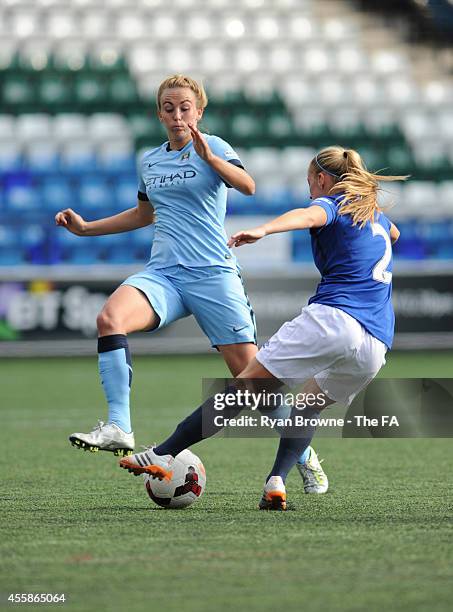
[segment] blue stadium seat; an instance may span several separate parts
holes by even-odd
[[[115,173],[122,172],[136,172],[136,158],[135,153],[130,145],[121,141],[119,142],[109,141],[99,147],[97,157],[99,167],[105,172]]]
[[[235,190],[230,189],[228,194],[227,207],[227,213],[234,215],[243,215],[258,214],[260,211],[258,207],[256,196],[246,196]]]
[[[134,260],[145,263],[149,260],[155,230],[154,226],[150,226],[141,228],[130,233],[131,245],[134,255]]]
[[[81,208],[91,209],[104,208],[112,207],[114,197],[113,190],[105,176],[101,175],[81,175],[79,181],[79,188],[78,192],[79,198],[79,204]]]
[[[138,186],[135,172],[122,175],[116,178],[113,183],[114,187],[113,192],[114,193],[115,207],[119,210],[125,210],[136,205]]]
[[[64,262],[75,265],[90,265],[99,263],[103,263],[101,250],[95,247],[90,246],[75,250],[67,252],[64,258]]]
[[[22,161],[21,150],[18,144],[15,140],[7,141],[0,141],[0,172],[16,172],[20,169],[22,165]]]
[[[97,161],[93,145],[88,142],[83,141],[81,142],[67,142],[62,148],[60,160],[61,168],[70,173],[83,173],[96,171],[97,167]]]
[[[52,238],[53,246],[53,257],[63,262],[80,265],[99,263],[102,259],[103,248],[99,242],[99,238],[93,238],[83,237],[75,235],[63,228],[55,228]]]
[[[25,256],[25,254],[22,249],[15,247],[0,247],[0,266],[8,266],[23,265],[27,263]]]
[[[134,250],[127,246],[123,246],[108,251],[107,258],[107,263],[118,264],[128,264],[137,262],[138,259],[136,255]]]
[[[59,154],[57,146],[51,142],[36,142],[29,145],[26,150],[24,163],[26,164],[27,168],[34,172],[44,172],[46,173],[59,171]]]
[[[311,246],[311,241],[310,234],[306,231],[296,231],[292,233],[292,251],[293,261],[303,263],[310,262],[310,264],[313,260]]]
[[[4,181],[4,195],[7,207],[11,211],[35,211],[39,210],[39,200],[35,185],[34,185],[31,177],[27,174],[18,173],[8,175]]]
[[[256,198],[259,205],[259,213],[269,215],[279,215],[291,209],[292,195],[289,189],[285,187],[281,187],[263,188],[262,191],[258,185]]]
[[[43,177],[39,182],[38,193],[39,191],[40,206],[47,211],[54,213],[65,208],[72,208],[77,209],[79,204],[78,197],[70,178],[61,174],[58,175],[54,174]]]
[[[47,235],[44,224],[31,224],[30,225],[22,226],[20,236],[21,243],[24,251],[27,255],[27,259],[32,263],[37,264],[43,264],[47,263]]]
[[[0,228],[0,266],[18,265],[26,263],[26,256],[24,251],[20,245],[20,234],[17,229],[3,224]]]

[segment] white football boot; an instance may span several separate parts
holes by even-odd
[[[316,453],[312,447],[310,447],[310,453],[306,463],[297,463],[297,468],[303,480],[304,486],[304,490],[306,494],[321,494],[327,492],[328,488],[328,478],[321,466],[321,464]]]
[[[99,420],[97,426],[89,433],[74,433],[69,436],[69,440],[73,446],[75,446],[86,451],[97,452],[100,450],[112,452],[116,456],[125,456],[131,454],[135,444],[133,432],[129,433],[125,432],[114,423],[105,423]]]
[[[262,497],[259,504],[259,510],[270,510],[285,511],[287,507],[286,504],[286,489],[282,479],[280,476],[272,476],[265,485]]]
[[[148,474],[160,480],[172,480],[174,459],[171,455],[160,456],[153,452],[153,447],[145,447],[144,451],[139,453],[133,454],[120,460],[119,466],[136,475],[143,474]]]

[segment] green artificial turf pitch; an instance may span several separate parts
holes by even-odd
[[[89,429],[99,417],[106,417],[95,357],[87,359],[0,360],[2,450],[1,455],[0,606],[6,606],[9,593],[66,593],[66,604],[24,604],[29,609],[49,609],[125,611],[303,610],[411,610],[450,611],[453,607],[453,531],[452,527],[453,453],[452,439],[353,439],[315,438],[314,445],[322,457],[331,482],[330,492],[323,496],[304,495],[298,473],[289,475],[288,492],[292,510],[285,513],[266,513],[257,511],[263,480],[273,460],[276,439],[212,439],[194,447],[207,467],[208,485],[204,497],[188,510],[176,511],[155,508],[145,495],[142,482],[117,467],[118,460],[108,453],[93,454],[72,448],[66,439],[70,432]],[[136,358],[134,362],[133,419],[137,445],[160,441],[180,419],[200,402],[201,378],[227,375],[219,356]],[[452,376],[453,353],[435,353],[390,354],[385,376]]]

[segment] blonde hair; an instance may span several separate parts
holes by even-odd
[[[207,108],[208,100],[203,84],[196,81],[190,77],[180,74],[176,74],[167,78],[160,84],[156,98],[156,102],[158,111],[161,111],[161,101],[162,94],[165,89],[180,88],[189,88],[195,93],[197,108]]]
[[[354,225],[359,224],[361,229],[368,221],[374,222],[375,213],[379,210],[377,199],[379,189],[379,182],[403,181],[407,180],[408,176],[398,176],[375,174],[368,171],[361,157],[357,151],[337,146],[332,146],[321,150],[310,163],[309,170],[317,174],[323,171],[335,179],[335,185],[330,189],[330,194],[344,193],[344,197],[340,200],[338,213],[342,215],[350,214]]]

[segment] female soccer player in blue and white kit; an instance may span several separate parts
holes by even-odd
[[[257,353],[254,315],[245,293],[235,257],[228,247],[223,223],[226,211],[227,187],[232,187],[249,196],[254,193],[255,183],[244,169],[238,155],[229,144],[218,137],[201,134],[197,128],[207,104],[207,97],[202,85],[187,76],[175,75],[161,82],[157,95],[157,115],[167,131],[169,141],[145,154],[140,164],[137,206],[112,217],[89,222],[69,208],[56,215],[56,223],[80,236],[94,236],[129,231],[155,223],[155,232],[150,261],[143,271],[128,278],[109,298],[97,320],[98,336],[99,370],[109,409],[107,423],[100,422],[90,433],[75,433],[70,436],[71,443],[77,447],[94,451],[107,450],[119,455],[127,454],[134,449],[134,436],[131,430],[129,399],[132,370],[127,338],[130,332],[162,328],[180,318],[193,314],[203,331],[222,354],[234,377],[241,372]],[[298,466],[307,492],[323,492],[327,487],[327,480],[313,450],[302,456]]]
[[[266,379],[271,389],[287,384],[291,386],[303,384],[303,391],[318,399],[301,413],[310,422],[298,430],[297,437],[281,437],[276,459],[266,481],[260,505],[262,509],[286,509],[285,478],[312,440],[319,411],[336,401],[347,405],[376,375],[384,363],[387,349],[391,347],[394,330],[394,315],[391,300],[392,278],[392,243],[398,239],[399,232],[379,208],[377,203],[378,181],[403,180],[407,177],[380,176],[368,173],[357,151],[330,147],[319,152],[309,165],[308,178],[312,203],[309,208],[292,210],[258,228],[239,232],[231,237],[229,244],[236,246],[255,242],[269,234],[302,229],[310,229],[314,261],[322,276],[316,292],[299,316],[284,325],[258,352],[233,385],[234,389],[253,379]],[[174,456],[184,449],[222,429],[213,422],[217,413],[211,397],[197,410],[184,420],[167,440],[158,446],[121,460],[120,465],[135,474],[147,472],[159,478],[169,477]],[[293,407],[292,417],[298,413]]]

